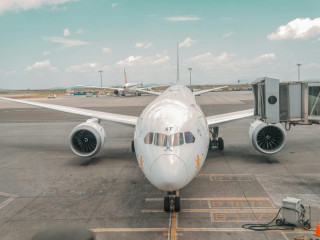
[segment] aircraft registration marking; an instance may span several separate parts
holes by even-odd
[[[142,156],[140,156],[140,166],[142,171],[144,171],[144,166],[143,165],[144,161]]]
[[[198,154],[196,160],[195,158],[196,164],[196,173],[199,171],[200,167],[200,159]]]

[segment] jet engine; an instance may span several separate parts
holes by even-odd
[[[249,129],[249,136],[252,143],[256,150],[262,153],[267,154],[273,154],[278,152],[282,149],[285,144],[286,140],[286,132],[284,128],[280,123],[274,124],[267,124],[259,120],[255,120],[251,125]]]
[[[95,154],[101,149],[105,142],[106,138],[104,128],[99,123],[99,119],[90,119],[85,122],[80,124],[74,128],[71,132],[70,137],[70,146],[72,151],[77,155],[81,157],[89,157]]]
[[[118,90],[114,90],[114,94],[118,95],[119,93],[119,91]]]

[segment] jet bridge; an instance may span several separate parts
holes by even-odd
[[[259,78],[252,84],[255,104],[254,109],[254,114],[256,118],[266,123],[277,124],[275,123],[302,124],[320,124],[320,81],[288,82],[280,83],[279,79],[267,78]]]
[[[249,131],[249,135],[252,143],[256,150],[266,154],[271,154],[279,152],[285,144],[286,140],[286,130],[290,129],[291,125],[299,124],[303,125],[320,124],[320,81],[316,82],[296,82],[280,83],[279,79],[268,78],[260,78],[252,83],[255,104],[254,109],[254,114],[256,119],[251,125]],[[285,127],[283,127],[281,123],[284,123]]]

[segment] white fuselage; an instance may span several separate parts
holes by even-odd
[[[170,87],[144,109],[138,120],[135,131],[134,138],[135,152],[140,167],[147,179],[156,187],[164,191],[173,191],[181,189],[189,183],[198,173],[203,165],[207,155],[209,142],[209,130],[205,116],[200,108],[196,103],[194,95],[187,87],[180,85]]]
[[[123,85],[123,90],[121,91],[127,94],[129,94],[135,92],[135,88],[141,85],[142,84],[134,83],[125,83],[127,84]]]

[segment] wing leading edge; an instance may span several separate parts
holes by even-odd
[[[17,102],[36,106],[50,109],[78,115],[87,116],[87,117],[96,118],[100,119],[124,124],[134,126],[137,124],[138,117],[125,115],[110,113],[91,110],[84,109],[65,106],[50,104],[35,102],[23,100],[13,99],[0,97],[0,99]]]
[[[206,117],[207,121],[209,127],[212,127],[221,125],[238,120],[252,116],[253,116],[254,109],[247,109],[249,110],[244,110],[235,112],[217,115],[211,116]]]

